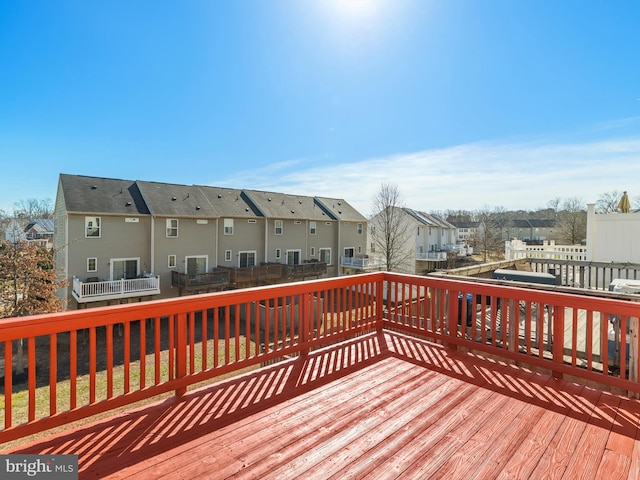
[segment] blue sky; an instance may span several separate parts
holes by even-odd
[[[603,192],[628,190],[633,199],[640,195],[640,1],[361,0],[72,1],[0,0],[0,209],[10,212],[15,201],[31,198],[55,198],[59,173],[280,191],[285,193],[343,197],[366,215],[381,181],[397,184],[408,206],[426,211],[494,207],[533,209],[545,207],[550,199],[576,197],[593,204]]]

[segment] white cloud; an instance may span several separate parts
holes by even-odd
[[[508,209],[534,209],[545,207],[550,199],[577,197],[588,203],[595,203],[599,194],[614,190],[628,190],[632,196],[640,195],[640,187],[635,192],[633,182],[640,177],[640,138],[631,137],[596,141],[568,143],[500,141],[475,143],[334,165],[298,160],[292,163],[286,162],[257,171],[239,173],[223,183],[237,186],[297,194],[329,196],[344,198],[365,215],[370,213],[372,200],[381,182],[390,182],[398,185],[407,206],[427,211],[454,209],[474,210],[485,207],[503,206]]]

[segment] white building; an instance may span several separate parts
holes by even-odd
[[[587,237],[586,241],[587,253],[587,260],[595,262],[608,262],[640,264],[640,212],[624,213],[611,213],[601,214],[595,212],[595,204],[587,204]]]

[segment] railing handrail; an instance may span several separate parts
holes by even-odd
[[[467,281],[463,279],[375,272],[366,274],[250,288],[209,294],[51,314],[0,320],[0,346],[4,347],[5,366],[13,365],[12,343],[25,338],[29,365],[36,365],[42,337],[51,345],[49,353],[49,414],[36,415],[36,368],[28,369],[28,423],[17,425],[12,420],[12,395],[5,396],[5,429],[0,431],[0,442],[5,441],[167,392],[183,393],[188,385],[287,355],[294,355],[365,332],[388,328],[429,338],[549,369],[557,376],[567,373],[606,385],[640,392],[640,385],[631,370],[637,371],[638,363],[634,353],[626,360],[630,350],[637,349],[637,337],[625,332],[627,327],[637,328],[640,304],[632,301],[635,297],[604,298],[548,289],[534,290],[515,284]],[[58,335],[68,335],[70,358],[69,382],[74,386],[78,365],[78,336],[88,331],[90,393],[88,402],[81,405],[72,385],[68,409],[60,416],[56,394],[58,361],[56,344]],[[564,330],[576,328],[579,316],[576,312],[585,312],[587,321],[600,324],[601,350],[585,346],[585,368],[578,365],[578,348],[572,345],[566,353]],[[117,325],[122,325],[126,353],[123,362],[125,385],[120,393],[114,386],[113,332]],[[621,335],[618,373],[610,371],[607,348],[609,325],[612,318],[619,322]],[[130,344],[130,335],[136,328],[141,346],[148,337],[154,339],[153,360],[142,358],[133,363],[128,356],[137,345]],[[96,357],[100,335],[104,335],[107,363],[106,372],[98,371]],[[128,378],[132,363],[141,371],[138,386]],[[161,353],[163,341],[168,348],[168,368],[162,369]],[[12,368],[5,372],[5,391],[12,392]],[[196,334],[208,335],[212,328],[213,347],[208,341],[196,342]],[[535,326],[540,338],[533,346],[530,334]],[[153,381],[144,379],[146,370],[155,372]],[[195,359],[195,351],[204,351],[200,365]],[[106,389],[102,399],[97,391],[100,385]],[[213,359],[209,360],[208,348],[213,348]]]

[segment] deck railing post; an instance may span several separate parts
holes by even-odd
[[[628,336],[629,342],[629,362],[628,366],[629,370],[629,380],[638,384],[639,378],[638,374],[639,350],[639,331],[640,321],[638,317],[630,317],[629,322],[630,323]],[[636,399],[640,398],[640,393],[636,392],[629,392],[629,396]]]
[[[555,305],[553,309],[553,326],[552,341],[553,363],[555,365],[562,365],[564,360],[564,314],[565,312],[564,307]],[[564,376],[560,370],[553,369],[552,374],[555,379],[560,379]]]
[[[383,331],[383,323],[384,291],[384,280],[382,279],[377,281],[375,285],[375,295],[376,317],[376,329],[379,334]]]
[[[299,323],[301,343],[305,344],[311,340],[311,336],[312,324],[311,320],[313,316],[312,313],[313,297],[312,293],[308,292],[300,296],[303,304],[300,310],[300,319]],[[309,350],[308,345],[305,348],[301,349],[300,353],[303,357],[308,354]]]
[[[187,331],[188,315],[186,312],[182,312],[176,315],[175,328],[176,328],[175,355],[175,378],[184,378],[187,373]],[[176,396],[183,396],[186,392],[186,386],[175,391]]]
[[[447,317],[448,331],[445,333],[454,341],[457,337],[458,326],[457,322],[459,311],[458,295],[462,293],[451,290],[446,290],[446,297],[448,302],[447,311]],[[448,342],[447,347],[453,350],[457,350],[457,342]]]

